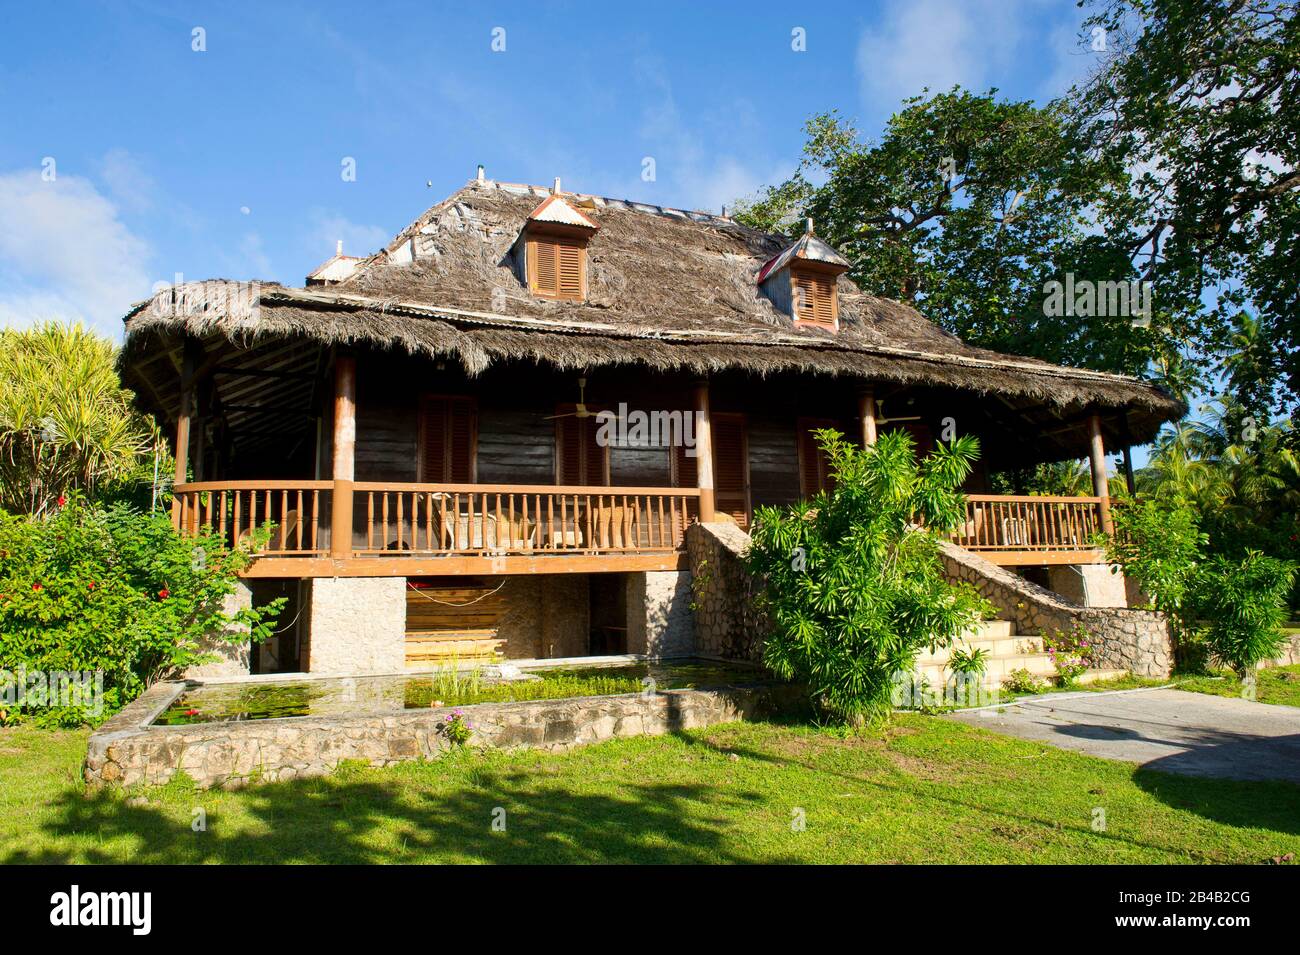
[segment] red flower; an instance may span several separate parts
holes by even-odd
[[[92,582],[89,582],[88,589],[92,591],[96,588],[96,584],[94,581],[90,581]]]
[[[39,583],[35,583],[31,586],[33,591],[40,591],[43,589],[43,585]]]
[[[194,716],[199,715],[200,711],[196,709],[189,709],[184,712],[184,716]]]
[[[66,496],[60,495],[57,499],[57,504],[61,509],[66,503]]]
[[[158,593],[159,599],[164,600],[168,598],[171,592],[166,588],[162,588]]]

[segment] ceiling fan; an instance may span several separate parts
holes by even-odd
[[[917,421],[921,420],[921,415],[901,416],[890,418],[883,415],[883,398],[876,401],[876,409],[877,413],[876,420],[877,425],[909,421]]]
[[[580,377],[577,380],[579,386],[580,396],[578,401],[575,405],[575,410],[571,412],[546,416],[545,420],[550,420],[559,418],[574,417],[581,419],[595,417],[597,412],[588,409],[585,403],[585,393],[586,377]]]

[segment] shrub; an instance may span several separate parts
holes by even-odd
[[[987,671],[987,662],[988,652],[986,648],[978,648],[971,650],[965,650],[958,648],[951,649],[947,667],[950,673],[961,676],[974,677],[982,676]]]
[[[223,599],[234,592],[237,571],[248,561],[246,552],[228,550],[216,537],[181,538],[163,514],[145,514],[124,505],[95,507],[75,497],[60,501],[46,518],[0,514],[0,669],[10,673],[91,672],[103,673],[103,711],[96,712],[84,704],[6,710],[0,718],[10,722],[32,717],[42,724],[72,725],[100,720],[135,698],[152,682],[214,658],[200,647],[205,638],[235,642],[265,639],[283,602],[228,614],[223,611]]]
[[[1206,546],[1206,536],[1200,531],[1197,513],[1188,506],[1170,500],[1140,499],[1126,501],[1112,510],[1115,534],[1106,544],[1108,559],[1122,567],[1127,578],[1134,580],[1150,598],[1154,609],[1176,616],[1182,606],[1189,579]]]
[[[1205,624],[1205,643],[1211,654],[1230,666],[1243,679],[1259,662],[1273,658],[1279,653],[1285,641],[1281,628],[1287,617],[1289,596],[1295,574],[1295,565],[1251,550],[1243,559],[1214,558],[1197,567],[1189,598],[1190,608]]]
[[[1043,687],[1043,681],[1038,677],[1025,668],[1019,668],[1009,672],[1003,679],[1003,688],[1012,693],[1036,693]]]
[[[1073,686],[1084,672],[1093,665],[1095,658],[1095,649],[1091,646],[1090,637],[1086,629],[1076,623],[1070,634],[1064,634],[1058,630],[1054,636],[1044,631],[1042,635],[1043,643],[1056,669],[1058,685],[1064,687]]]
[[[964,518],[964,503],[959,490],[978,452],[977,440],[966,436],[917,462],[910,437],[901,431],[883,435],[875,445],[861,450],[834,431],[818,431],[815,437],[829,459],[834,488],[789,509],[761,508],[756,515],[747,566],[762,587],[758,598],[772,625],[764,645],[764,663],[780,676],[805,683],[816,701],[835,716],[857,724],[889,713],[892,687],[897,675],[911,673],[920,648],[946,646],[993,610],[971,587],[946,582],[939,554],[938,534],[951,530]]]

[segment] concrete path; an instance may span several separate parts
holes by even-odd
[[[1001,710],[964,711],[948,716],[974,726],[1114,760],[1134,762],[1151,769],[1180,774],[1250,780],[1274,779],[1300,783],[1300,707],[1279,706],[1171,689],[1047,695],[1031,698]]]

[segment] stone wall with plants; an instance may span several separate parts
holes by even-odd
[[[762,656],[762,637],[767,625],[754,608],[754,584],[744,564],[744,556],[750,544],[750,536],[733,523],[716,522],[691,524],[686,533],[688,555],[692,576],[692,608],[695,614],[695,648],[700,655],[758,662]]]
[[[968,551],[946,542],[941,545],[945,568],[949,579],[972,584],[983,596],[999,608],[1001,618],[1013,621],[1020,635],[1071,634],[1077,626],[1086,630],[1095,653],[1093,666],[1106,669],[1122,669],[1139,676],[1163,679],[1170,675],[1174,663],[1167,620],[1158,612],[1120,608],[1088,608],[1072,602]]]

